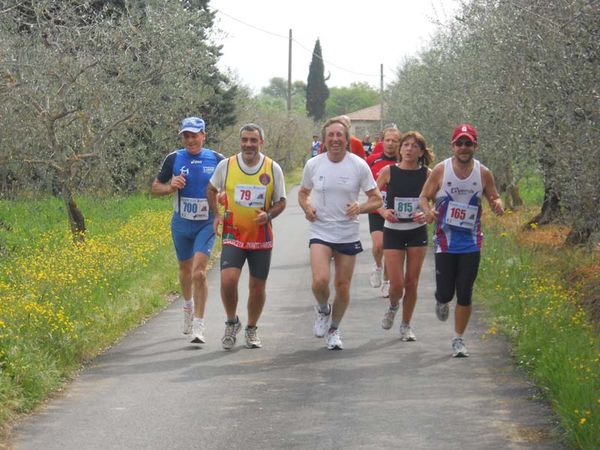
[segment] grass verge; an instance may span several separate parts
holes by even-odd
[[[302,178],[303,168],[301,167],[297,167],[299,168],[296,168],[286,172],[285,175],[286,190],[289,190],[292,186],[300,184]]]
[[[476,294],[486,306],[488,313],[489,333],[502,332],[511,339],[515,362],[526,369],[538,387],[542,389],[560,419],[567,441],[576,448],[595,449],[600,441],[600,344],[596,326],[592,320],[593,311],[586,307],[590,293],[599,294],[600,268],[598,252],[577,248],[564,248],[563,243],[567,230],[555,226],[535,227],[525,232],[520,227],[535,211],[527,210],[519,213],[510,213],[500,219],[490,220],[491,214],[486,214],[489,222],[484,225],[486,235],[479,278],[476,284]]]
[[[69,233],[64,207],[55,199],[0,202],[0,248],[2,252],[2,264],[0,268],[0,416],[0,425],[5,424],[17,414],[29,411],[73,374],[83,362],[107,347],[145,318],[165,306],[165,288],[174,289],[177,281],[169,229],[170,201],[140,195],[102,200],[83,198],[80,203],[89,229],[84,243],[74,244]]]

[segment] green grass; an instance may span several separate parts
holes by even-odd
[[[567,281],[565,271],[592,264],[596,255],[577,249],[561,248],[558,260],[555,246],[546,249],[541,245],[517,245],[517,233],[522,233],[517,224],[526,220],[516,215],[493,223],[485,224],[486,236],[479,275],[476,285],[476,297],[485,304],[490,333],[501,332],[510,338],[516,364],[526,369],[537,386],[541,388],[560,420],[566,440],[575,448],[596,449],[600,440],[600,343],[595,327],[585,309],[579,285]],[[525,190],[526,198],[539,198],[539,187],[534,185],[538,193]],[[546,234],[539,238],[547,240]]]
[[[541,174],[536,172],[530,172],[520,181],[519,185],[521,192],[522,199],[526,205],[536,205],[542,203],[544,196],[544,191],[543,180]]]
[[[286,190],[289,190],[292,186],[300,184],[302,177],[303,168],[299,167],[289,171],[284,174],[285,176]]]
[[[54,238],[60,235],[67,235],[69,231],[68,219],[64,204],[61,199],[53,197],[46,197],[16,201],[0,200],[0,256],[14,251],[26,251],[32,246],[37,246],[42,236],[50,235]],[[147,194],[141,193],[126,197],[94,198],[87,195],[77,199],[77,203],[84,216],[88,234],[93,236],[101,234],[106,234],[119,225],[124,223],[133,215],[142,211],[163,211],[171,205],[171,201],[168,197],[153,199]]]
[[[61,202],[53,198],[7,202],[0,202],[2,264],[0,268],[0,398],[0,426],[19,413],[29,411],[73,374],[85,360],[95,355],[150,315],[167,305],[166,292],[177,288],[177,271],[169,233],[170,200],[156,199],[141,194],[136,196],[107,199],[82,198],[79,205],[86,218],[88,229],[85,244],[74,245],[68,229],[66,214]]]

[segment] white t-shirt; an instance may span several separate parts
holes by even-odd
[[[285,185],[283,172],[280,166],[277,162],[273,161],[273,174],[274,180],[273,203],[287,197],[286,196]],[[227,172],[227,164],[229,157],[219,162],[210,180],[210,184],[220,191],[224,190]],[[238,164],[244,172],[251,175],[256,173],[261,169],[265,155],[261,153],[259,154],[260,158],[258,164],[251,167],[245,164],[241,155],[241,153],[236,155]]]
[[[310,238],[316,238],[331,243],[348,243],[360,241],[358,216],[351,219],[346,216],[346,209],[349,204],[358,201],[360,192],[366,192],[376,188],[376,183],[366,162],[361,158],[347,151],[344,157],[340,162],[332,162],[325,152],[308,160],[304,168],[302,183],[302,187],[311,190],[310,197],[311,206],[316,210],[316,221],[310,224]]]

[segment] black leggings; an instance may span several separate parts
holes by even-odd
[[[437,301],[444,304],[450,302],[456,291],[457,302],[459,305],[466,306],[470,305],[472,301],[472,293],[474,283],[477,277],[480,260],[480,252],[465,253],[465,254],[435,253],[436,283],[436,291],[435,296]]]

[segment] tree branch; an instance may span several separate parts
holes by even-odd
[[[56,162],[51,160],[37,159],[32,159],[27,158],[20,160],[14,160],[9,162],[13,163],[17,163],[36,164],[46,164],[54,168],[58,171],[62,173],[66,172],[65,171],[65,168],[60,165]]]
[[[5,14],[9,12],[14,9],[15,9],[22,5],[19,3],[20,4],[16,4],[13,6],[8,7],[3,10],[0,10],[0,14]]]
[[[52,116],[51,115],[51,120],[54,122],[62,118],[80,111],[82,110],[78,108],[77,109],[67,110],[63,110],[63,111]]]
[[[128,121],[137,113],[131,112],[117,121],[112,123],[99,133],[93,143],[93,147],[99,146],[109,134],[117,128],[123,123]]]
[[[91,158],[95,158],[99,157],[98,153],[94,153],[92,152],[90,153],[78,154],[71,158],[69,158],[69,161],[76,161]]]

